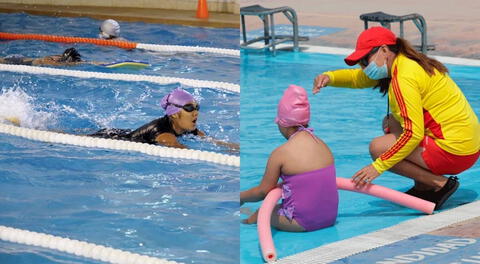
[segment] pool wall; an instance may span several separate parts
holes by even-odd
[[[120,22],[138,22],[168,24],[172,24],[190,26],[222,28],[239,28],[239,7],[238,0],[213,0],[208,2],[209,17],[205,19],[196,18],[197,0],[158,1],[154,0],[131,1],[121,0],[100,1],[86,0],[68,0],[64,1],[56,0],[5,0],[0,2],[0,12],[7,13],[18,13],[22,12],[34,15],[38,15],[59,17],[89,17],[97,19],[114,19]]]

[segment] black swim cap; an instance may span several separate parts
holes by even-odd
[[[75,48],[67,48],[63,53],[61,59],[62,62],[80,62],[81,60],[81,56]]]

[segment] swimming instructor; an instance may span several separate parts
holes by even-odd
[[[457,176],[444,177],[449,174],[453,175],[461,173],[475,164],[480,154],[480,126],[478,118],[460,89],[450,77],[447,68],[440,62],[416,51],[405,39],[397,38],[391,30],[381,27],[373,27],[362,32],[358,37],[355,51],[344,60],[350,67],[357,64],[362,68],[329,71],[317,76],[314,81],[313,94],[317,93],[325,86],[356,88],[378,87],[382,94],[388,94],[390,114],[385,117],[383,128],[385,135],[373,139],[370,144],[370,153],[374,162],[355,173],[352,178],[358,188],[372,182],[377,177],[387,170],[414,180],[416,185],[405,193],[436,203],[435,209],[439,209],[443,204],[459,187]]]

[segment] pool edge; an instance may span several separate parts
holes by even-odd
[[[455,208],[432,215],[424,216],[402,222],[396,225],[369,233],[332,243],[309,250],[280,259],[275,263],[284,264],[290,264],[297,263],[310,264],[327,263],[348,257],[397,242],[419,235],[425,234],[465,221],[475,218],[480,217],[480,213],[478,209],[480,205],[480,201],[476,201]]]

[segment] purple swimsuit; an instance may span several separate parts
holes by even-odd
[[[338,192],[336,182],[336,174],[334,164],[330,166],[316,170],[293,175],[280,175],[283,181],[282,186],[282,202],[281,207],[278,211],[278,215],[282,215],[290,219],[294,219],[307,231],[311,231],[334,225],[337,216],[338,206]],[[296,132],[307,131],[313,135],[311,129],[301,128]],[[290,138],[297,134],[295,133]]]

